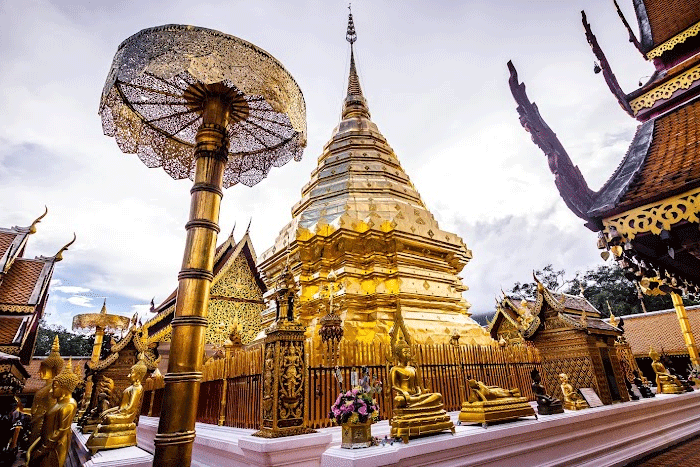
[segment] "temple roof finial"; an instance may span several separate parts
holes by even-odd
[[[357,117],[361,117],[370,118],[369,110],[367,106],[366,101],[362,93],[356,67],[354,56],[354,50],[353,43],[357,40],[357,36],[351,11],[350,10],[346,35],[346,40],[351,44],[351,51],[350,68],[348,82],[348,90],[343,109],[342,118]]]

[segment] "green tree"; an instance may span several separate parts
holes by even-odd
[[[58,335],[61,355],[66,356],[91,356],[94,340],[94,336],[87,336],[71,332],[59,325],[47,325],[43,322],[39,325],[34,355],[39,356],[48,356],[55,336]]]
[[[551,263],[542,268],[534,271],[535,276],[542,282],[544,286],[553,291],[559,289],[564,282],[563,278],[565,274],[565,270],[555,270]],[[516,282],[508,292],[509,295],[530,300],[535,300],[536,296],[537,285],[533,278],[533,281],[524,283]]]

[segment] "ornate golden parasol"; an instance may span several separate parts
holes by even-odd
[[[155,439],[154,466],[190,466],[201,373],[207,307],[211,282],[222,188],[239,183],[251,186],[262,180],[273,166],[281,166],[292,158],[299,159],[306,144],[305,104],[299,86],[280,63],[266,52],[243,40],[212,30],[190,26],[168,25],[141,31],[119,45],[104,88],[100,108],[104,133],[114,137],[123,152],[136,153],[148,167],[161,167],[175,179],[189,177],[194,181],[183,264],[180,273],[175,315],[172,321],[171,349],[158,434]]]
[[[107,314],[106,298],[99,313],[87,313],[74,316],[72,326],[72,330],[87,331],[94,331],[95,337],[91,360],[94,364],[99,360],[103,339],[105,332],[117,332],[128,329],[131,320],[127,317],[119,315]]]

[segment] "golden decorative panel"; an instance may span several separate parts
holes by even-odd
[[[697,35],[700,34],[700,21],[670,39],[661,44],[647,53],[646,56],[648,60],[661,56],[665,52],[671,50],[679,44],[684,43],[688,39]]]
[[[677,196],[666,199],[659,203],[653,203],[628,211],[618,217],[606,219],[602,222],[608,232],[611,227],[616,227],[618,233],[624,236],[629,240],[633,239],[637,234],[650,232],[657,235],[663,230],[670,230],[672,226],[681,221],[696,222],[700,221],[698,214],[700,210],[700,189],[695,189]]]
[[[569,358],[561,358],[554,360],[543,360],[542,365],[546,373],[547,392],[557,398],[563,399],[563,395],[559,384],[557,378],[559,374],[564,373],[569,376],[569,381],[575,388],[588,387],[594,388],[599,395],[600,393],[596,380],[593,364],[589,357],[580,356]]]
[[[654,88],[648,92],[630,102],[630,105],[635,115],[644,108],[650,108],[658,101],[664,99],[669,99],[674,93],[680,89],[689,89],[694,82],[700,80],[700,65],[697,65],[672,79]]]

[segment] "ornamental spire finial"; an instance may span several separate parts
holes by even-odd
[[[359,117],[370,118],[369,111],[361,89],[358,75],[355,63],[353,45],[357,38],[352,14],[350,11],[348,21],[348,26],[346,36],[346,40],[350,43],[351,47],[350,69],[349,73],[347,94],[343,111],[342,118],[354,117],[359,116]]]

